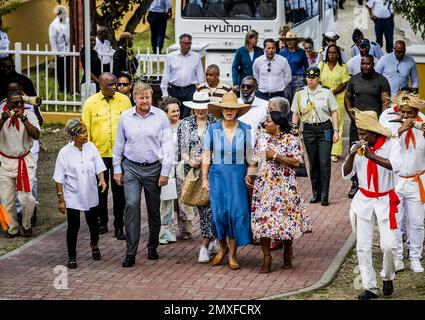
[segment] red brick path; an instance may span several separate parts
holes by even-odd
[[[294,243],[294,269],[282,269],[282,250],[273,252],[273,271],[268,274],[258,274],[262,264],[261,247],[250,245],[238,251],[238,260],[242,267],[239,271],[231,271],[227,265],[213,267],[209,264],[197,263],[200,241],[200,235],[197,220],[193,239],[158,247],[160,259],[155,261],[148,260],[146,247],[147,237],[146,215],[142,214],[143,229],[136,264],[133,268],[122,268],[121,263],[125,253],[125,241],[118,241],[113,236],[113,225],[108,226],[111,231],[101,236],[99,245],[102,255],[101,261],[94,261],[91,257],[88,229],[82,216],[77,252],[78,256],[78,269],[68,270],[68,289],[54,289],[54,279],[60,274],[53,272],[56,266],[66,264],[67,258],[65,236],[66,224],[62,226],[42,240],[32,244],[20,251],[0,260],[0,298],[13,299],[199,299],[255,299],[300,289],[311,285],[319,280],[351,233],[348,214],[349,200],[346,195],[351,183],[341,179],[341,162],[333,163],[330,196],[330,206],[326,207],[316,204],[306,206],[312,221],[313,233],[307,234]],[[301,188],[307,204],[311,196],[310,178],[300,178]]]

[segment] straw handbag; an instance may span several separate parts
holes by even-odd
[[[181,201],[185,204],[191,206],[205,206],[209,205],[209,193],[204,191],[202,188],[202,180],[200,176],[200,169],[195,170],[191,168],[188,173],[186,177],[182,188],[181,197]]]

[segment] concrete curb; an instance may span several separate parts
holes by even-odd
[[[42,241],[51,234],[55,232],[68,223],[66,221],[64,222],[45,233],[30,241],[21,246],[16,249],[5,254],[1,256],[0,257],[0,261],[3,260],[10,258],[17,254],[18,254],[27,248],[41,241]]]
[[[352,232],[333,260],[328,268],[324,273],[319,281],[309,287],[298,290],[261,298],[255,300],[271,300],[278,299],[307,292],[313,291],[318,289],[329,285],[334,279],[338,271],[341,267],[345,260],[350,250],[353,248],[356,241],[356,234]]]

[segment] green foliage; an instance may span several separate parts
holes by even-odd
[[[17,0],[0,0],[0,17],[4,16],[16,10],[20,4],[21,3]],[[11,28],[4,26],[0,26],[3,31],[7,31]]]
[[[395,13],[400,15],[407,20],[410,24],[412,29],[415,33],[419,33],[425,41],[425,0],[388,0],[394,7]]]

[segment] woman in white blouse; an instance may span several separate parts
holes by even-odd
[[[76,255],[76,250],[77,238],[80,226],[80,211],[84,211],[86,220],[89,227],[90,233],[92,256],[94,260],[100,260],[100,252],[98,247],[99,233],[99,228],[97,214],[97,207],[99,202],[98,195],[98,186],[104,192],[107,187],[104,178],[105,165],[97,149],[94,144],[88,141],[88,135],[86,127],[82,121],[77,118],[73,118],[68,121],[65,127],[65,132],[70,138],[70,142],[60,150],[56,161],[54,177],[59,204],[58,205],[59,211],[64,214],[67,213],[68,228],[66,233],[69,260],[68,263],[68,268],[73,269],[77,268]]]

